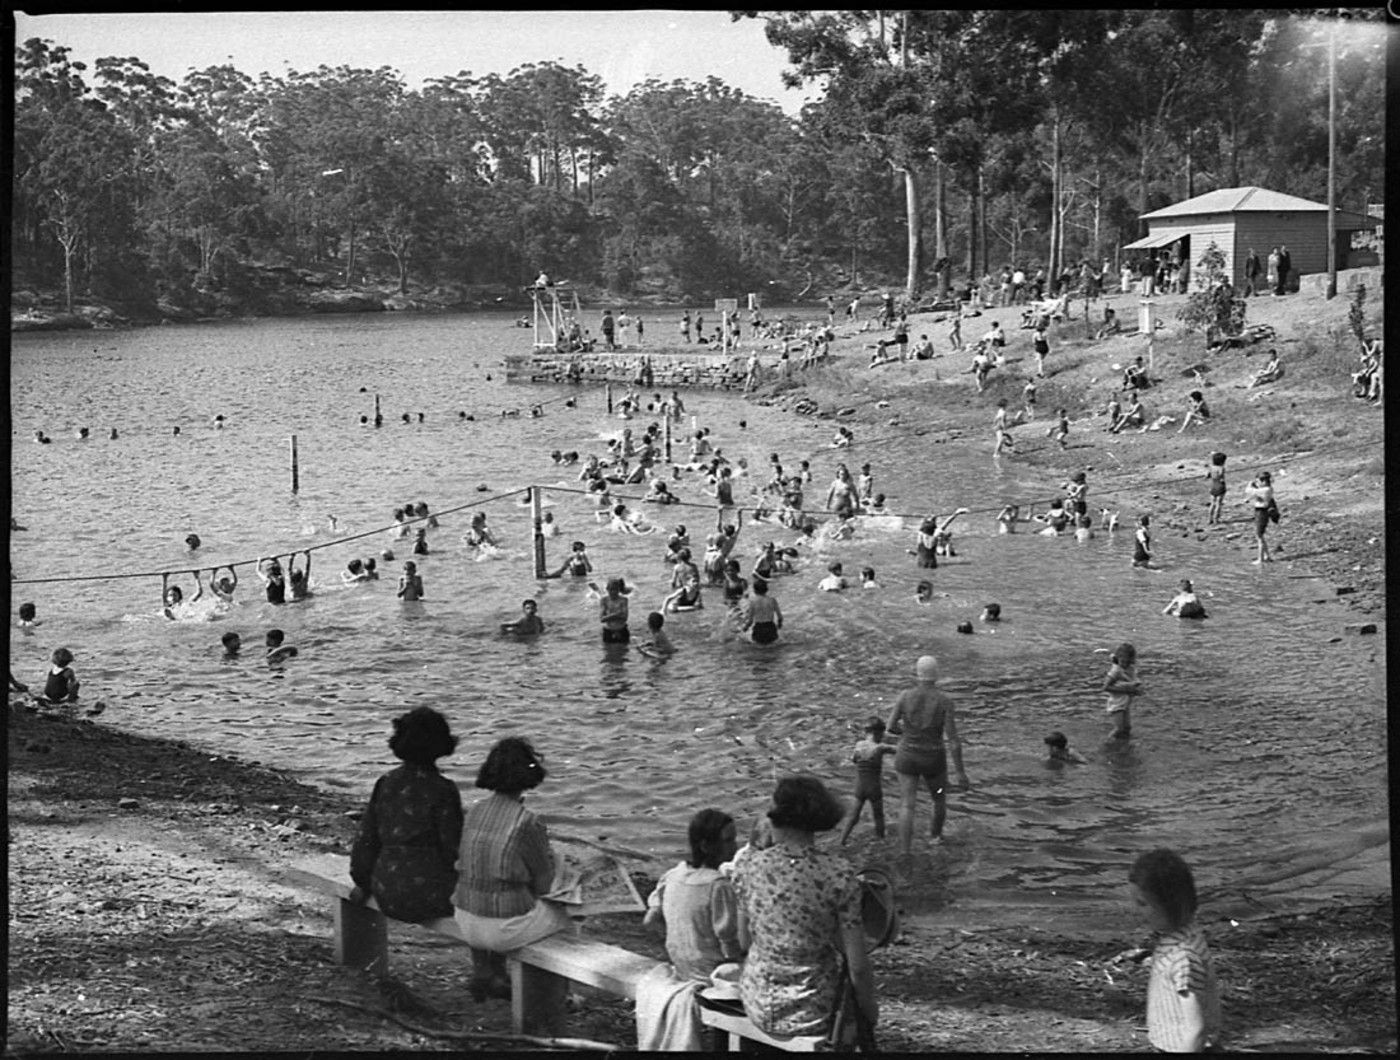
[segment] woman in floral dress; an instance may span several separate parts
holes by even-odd
[[[879,1016],[860,913],[861,889],[854,867],[837,851],[815,848],[815,833],[833,829],[845,816],[841,804],[815,776],[786,777],[777,784],[768,814],[775,840],[771,847],[754,851],[735,870],[735,883],[740,902],[740,940],[748,946],[740,981],[740,993],[747,1015],[762,1031],[778,1035],[821,1035],[827,1033],[842,984],[842,957],[844,953],[859,1005],[872,1027]]]

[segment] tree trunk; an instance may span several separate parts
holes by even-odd
[[[1147,232],[1147,223],[1141,216],[1148,212],[1148,177],[1149,171],[1147,145],[1147,131],[1144,123],[1140,121],[1138,129],[1139,159],[1139,205],[1136,238],[1142,238]]]
[[[946,263],[947,251],[947,209],[945,167],[940,160],[936,163],[935,216],[935,258],[940,264],[937,275],[937,292],[940,300],[947,296],[949,268]]]
[[[972,182],[968,197],[968,273],[969,281],[976,287],[979,278],[978,269],[978,238],[980,234],[978,223],[978,207],[979,203],[978,186],[980,179],[980,167],[976,179]]]
[[[912,303],[917,294],[921,261],[921,215],[917,181],[912,165],[902,167],[905,182],[908,237],[908,252],[905,294],[906,300]]]
[[[66,311],[72,315],[74,304],[73,259],[76,246],[76,237],[72,235],[60,236],[60,242],[63,248],[64,256],[65,294]]]
[[[347,257],[345,272],[345,284],[347,288],[351,286],[356,266],[356,246],[354,218],[352,213],[349,219]]]
[[[1060,263],[1063,239],[1061,211],[1061,201],[1063,194],[1061,179],[1061,148],[1060,139],[1061,121],[1058,106],[1052,108],[1052,209],[1049,260],[1049,270],[1051,278],[1051,291],[1061,271]]]
[[[990,265],[987,220],[987,199],[985,191],[983,169],[979,167],[977,175],[977,183],[979,210],[979,222],[978,232],[980,239],[980,254],[984,271],[990,273]]]

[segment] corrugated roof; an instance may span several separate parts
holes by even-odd
[[[1176,217],[1249,211],[1254,212],[1302,212],[1327,211],[1326,204],[1254,186],[1220,189],[1141,215],[1143,219],[1163,219]]]

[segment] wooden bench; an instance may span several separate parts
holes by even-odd
[[[662,962],[603,942],[567,935],[555,935],[506,954],[512,990],[512,1026],[515,1033],[558,1037],[565,1031],[565,1000],[569,982],[635,1000],[640,979]],[[387,917],[371,899],[362,904],[348,900],[353,886],[349,876],[349,858],[325,854],[292,867],[286,873],[288,881],[335,898],[333,932],[335,961],[382,976],[388,973]],[[467,945],[451,920],[439,920],[416,926],[461,945]]]
[[[785,1051],[804,1052],[827,1051],[824,1036],[802,1036],[784,1037],[770,1035],[755,1026],[737,1002],[706,1003],[702,1000],[698,1007],[701,1023],[714,1035],[706,1041],[712,1051],[742,1051],[745,1039]]]

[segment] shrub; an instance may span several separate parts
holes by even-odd
[[[1213,240],[1203,253],[1193,277],[1195,290],[1191,292],[1185,305],[1178,311],[1177,316],[1188,333],[1204,330],[1208,348],[1216,335],[1238,335],[1243,328],[1247,306],[1245,300],[1236,298],[1224,267],[1226,257]]]

